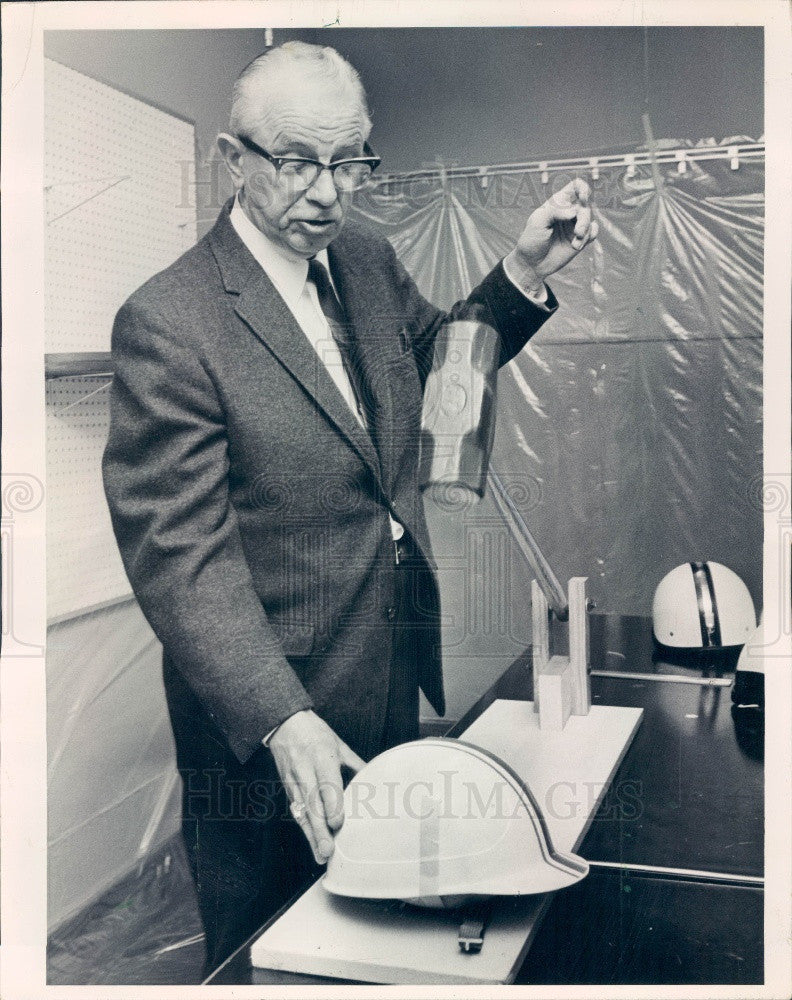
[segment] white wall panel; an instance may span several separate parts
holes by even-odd
[[[109,380],[99,378],[65,378],[49,381],[47,385],[47,596],[48,618],[52,620],[129,595],[131,591],[114,538],[102,485],[100,465],[109,427]]]
[[[50,60],[45,60],[45,122],[44,167],[45,199],[46,348],[48,352],[108,351],[114,315],[127,296],[156,272],[164,268],[196,241],[195,207],[183,180],[191,176],[195,157],[193,125]]]

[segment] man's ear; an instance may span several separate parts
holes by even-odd
[[[220,133],[217,138],[218,148],[228,170],[236,190],[242,189],[244,178],[241,162],[241,158],[244,148],[238,139],[227,133]]]

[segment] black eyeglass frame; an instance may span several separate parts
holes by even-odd
[[[375,155],[368,142],[364,142],[364,152],[368,154],[362,157],[347,158],[326,164],[318,160],[307,157],[283,156],[274,156],[260,146],[247,136],[239,132],[236,137],[248,149],[272,163],[278,175],[283,165],[289,163],[305,163],[314,165],[319,168],[315,178],[308,187],[316,182],[323,170],[327,169],[331,171],[335,184],[335,173],[336,169],[345,165],[360,163],[369,165],[372,174],[381,163],[381,158]]]

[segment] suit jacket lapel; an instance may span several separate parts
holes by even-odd
[[[380,472],[378,456],[371,439],[352,412],[291,312],[269,279],[239,238],[228,217],[228,204],[210,234],[210,243],[219,265],[226,292],[237,295],[235,311],[317,404],[369,467],[380,483]]]

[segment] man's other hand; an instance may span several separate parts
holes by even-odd
[[[317,863],[324,864],[333,852],[333,834],[339,830],[343,822],[343,786],[340,769],[342,764],[356,772],[364,766],[364,761],[353,752],[320,717],[309,709],[295,713],[283,722],[269,740],[269,745],[281,778],[292,804],[292,814],[308,840]]]
[[[520,275],[520,283],[527,288],[540,289],[545,278],[562,268],[598,235],[598,222],[592,219],[590,187],[583,179],[576,178],[551,197],[531,214],[514,250],[508,256],[509,266],[513,273]]]

